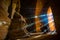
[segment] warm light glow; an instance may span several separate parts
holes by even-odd
[[[38,18],[38,16],[35,16],[35,18]]]
[[[50,31],[52,31],[57,30],[55,28],[53,16],[51,7],[49,7],[47,11],[48,20],[49,24]],[[51,17],[51,15],[52,15],[52,16]]]
[[[43,6],[41,0],[37,0],[36,7],[35,14],[35,18],[36,16],[35,20],[36,32],[39,32],[40,31],[40,27],[41,23],[40,22],[36,23],[38,22],[36,21],[40,21],[40,18],[36,17],[40,15],[39,14],[41,11]]]

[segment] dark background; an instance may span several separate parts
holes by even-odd
[[[60,1],[59,0],[43,0],[45,2],[44,7],[46,7],[47,8],[48,6],[51,6],[53,12],[54,20],[55,21],[56,31],[57,31],[57,35],[52,35],[52,36],[43,37],[43,38],[37,38],[37,39],[33,39],[33,40],[60,40]],[[35,13],[36,2],[37,2],[37,0],[21,0],[21,13],[23,16],[27,18],[30,18],[31,16],[34,16],[34,13]],[[34,19],[27,19],[26,21],[27,21],[28,24],[34,22]],[[30,20],[28,21],[28,20]],[[46,10],[47,10],[47,9]],[[34,26],[34,25],[33,25]],[[34,28],[34,27],[33,28]]]
[[[60,1],[58,0],[43,0],[45,3],[44,7],[48,7],[50,5],[53,11],[54,21],[55,19],[55,24],[57,32],[57,35],[50,37],[52,38],[46,37],[44,40],[60,40]],[[36,5],[34,4],[36,4],[36,0],[21,0],[21,14],[26,17],[30,17],[35,15],[34,14],[35,9],[34,9]],[[48,39],[46,39],[46,38],[47,38]]]

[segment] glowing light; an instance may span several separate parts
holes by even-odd
[[[53,18],[52,11],[51,7],[49,7],[47,11],[48,20],[49,24],[50,31],[52,31],[56,30],[55,27]]]
[[[44,15],[40,15],[36,16],[33,17],[33,16],[27,19],[37,18],[39,17],[39,18],[47,15],[45,13]]]
[[[43,14],[44,15],[41,15],[29,17],[26,19],[38,18],[46,16],[46,14]],[[51,17],[54,17],[50,14],[47,14],[48,15]]]
[[[35,16],[35,18],[38,18],[38,16]]]
[[[40,13],[43,7],[42,2],[39,0],[37,0],[36,6],[35,15],[35,16],[39,16]],[[40,28],[41,23],[40,22],[36,23],[38,21],[40,21],[40,18],[35,18],[35,24],[36,28],[36,32],[40,32],[41,31]]]

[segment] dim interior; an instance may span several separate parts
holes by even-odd
[[[48,36],[48,35],[55,35],[57,32],[56,31],[55,21],[54,21],[53,11],[51,5],[48,4],[47,3],[44,5],[44,2],[43,1],[39,1],[39,0],[33,0],[33,1],[31,0],[31,1],[30,0],[28,1],[28,0],[24,1],[21,0],[20,2],[21,2],[21,8],[20,8],[20,12],[19,12],[20,14],[19,14],[18,15],[16,14],[17,12],[14,15],[12,20],[12,22],[9,29],[9,31],[6,39],[8,38],[8,39],[17,39],[17,40],[20,40],[21,37],[22,37],[22,40],[23,40],[23,38],[30,38],[31,37],[31,38],[38,38],[39,39],[38,37]],[[45,5],[47,5],[46,7]],[[22,21],[21,21],[22,18]],[[49,6],[47,7],[47,6]],[[48,2],[48,1],[47,1]],[[11,5],[10,6],[11,6]],[[44,5],[44,6],[43,6]],[[17,9],[16,10],[17,10]],[[10,11],[10,10],[9,11]]]

